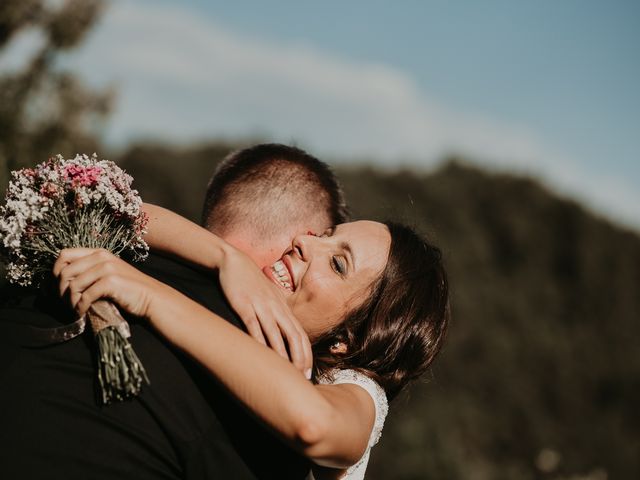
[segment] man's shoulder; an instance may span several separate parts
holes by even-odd
[[[56,327],[74,321],[74,314],[70,307],[57,294],[52,285],[44,285],[37,288],[33,287],[24,287],[6,283],[0,287],[0,323],[16,323],[45,328]]]

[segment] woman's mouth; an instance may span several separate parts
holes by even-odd
[[[265,267],[264,270],[269,272],[272,279],[279,285],[285,289],[291,292],[295,291],[294,283],[289,272],[288,268],[282,260],[279,260],[269,267]]]

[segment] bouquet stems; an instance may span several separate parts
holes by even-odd
[[[80,247],[105,249],[118,256],[124,255],[132,260],[145,259],[149,248],[143,237],[146,232],[147,217],[142,208],[142,201],[137,191],[131,187],[133,178],[111,161],[99,160],[95,154],[90,157],[86,155],[78,155],[72,159],[66,159],[59,155],[35,166],[12,172],[4,204],[0,206],[0,256],[7,264],[7,276],[10,281],[25,286],[40,286],[51,274],[51,269],[62,249]],[[138,394],[144,382],[149,382],[145,371],[129,342],[130,333],[128,325],[115,306],[105,301],[94,302],[85,320],[92,325],[98,348],[98,376],[103,404],[125,399]],[[77,322],[65,328],[49,332],[46,336],[52,344],[70,339],[82,331]]]
[[[138,395],[144,382],[149,383],[149,379],[143,366],[128,340],[130,336],[129,326],[118,310],[110,301],[100,300],[93,303],[87,314],[98,346],[98,377],[101,396],[103,404],[108,404],[116,400],[123,400]]]

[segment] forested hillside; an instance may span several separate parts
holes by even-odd
[[[595,480],[637,478],[640,474],[640,356],[637,352],[637,340],[640,336],[640,237],[593,215],[571,200],[560,198],[532,179],[489,173],[454,160],[427,174],[409,171],[383,172],[364,167],[337,168],[356,218],[399,219],[411,223],[442,246],[446,256],[453,292],[453,322],[447,344],[430,377],[397,402],[394,414],[389,418],[381,443],[374,451],[369,472],[371,479],[466,479],[591,478]],[[175,209],[197,221],[206,182],[217,161],[233,147],[221,143],[189,149],[149,146],[133,147],[118,160],[134,177],[144,199]]]

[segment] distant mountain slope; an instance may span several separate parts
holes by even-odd
[[[447,347],[435,368],[435,378],[428,384],[414,389],[406,408],[402,408],[386,430],[379,452],[374,455],[371,478],[441,478],[516,479],[540,477],[545,468],[563,476],[607,473],[609,478],[637,478],[640,474],[640,357],[637,345],[640,334],[640,238],[591,215],[574,202],[553,195],[533,180],[489,173],[451,162],[430,175],[404,172],[382,174],[364,168],[339,172],[355,214],[369,218],[404,218],[435,238],[445,251],[453,286],[453,322]]]
[[[445,251],[453,292],[453,323],[445,350],[436,363],[432,381],[414,388],[389,420],[380,445],[374,450],[370,473],[371,479],[469,479],[590,478],[594,479],[640,478],[640,357],[637,346],[640,335],[640,237],[592,215],[575,202],[555,196],[534,180],[490,173],[452,161],[430,174],[405,171],[386,173],[363,167],[338,169],[356,217],[404,219],[432,237]],[[213,145],[181,150],[150,146],[136,147],[123,155],[120,163],[132,173],[144,197],[197,219],[204,189],[213,167],[231,146]]]

